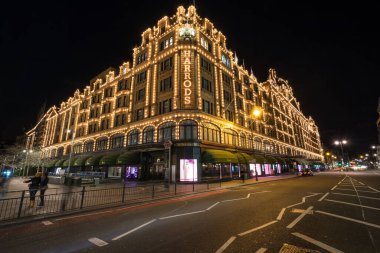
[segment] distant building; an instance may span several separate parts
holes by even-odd
[[[277,174],[305,166],[318,166],[323,159],[318,128],[312,118],[304,116],[288,82],[278,76],[272,68],[266,81],[260,83],[253,74],[240,64],[234,53],[227,48],[225,36],[206,18],[199,17],[192,5],[187,10],[181,6],[173,17],[162,17],[154,28],[149,28],[141,34],[141,45],[133,49],[133,61],[122,64],[118,69],[109,69],[96,77],[82,91],[78,90],[58,107],[50,107],[37,126],[28,132],[28,147],[41,146],[45,159],[49,159],[48,168],[67,168],[69,164],[69,155],[72,151],[70,171],[104,171],[107,177],[120,177],[150,179],[162,179],[171,176],[172,180],[183,181],[203,180],[213,178],[237,178],[243,173],[249,176]]]

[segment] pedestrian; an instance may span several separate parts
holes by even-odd
[[[35,196],[39,188],[40,183],[41,179],[41,172],[37,172],[36,175],[28,180],[25,180],[24,183],[29,183],[28,185],[30,197],[30,201],[29,206],[31,208],[33,208],[35,203]]]
[[[44,196],[46,189],[47,191],[49,179],[48,174],[46,171],[44,173],[43,171],[41,178],[39,187],[40,191],[40,204],[39,202],[38,207],[40,207],[44,206]]]

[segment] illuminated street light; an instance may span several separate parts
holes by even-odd
[[[72,135],[71,145],[70,150],[69,161],[68,168],[67,172],[70,172],[71,162],[73,149],[73,145],[75,136],[75,132],[73,132]],[[71,133],[71,130],[69,129],[68,128],[67,133]]]
[[[342,158],[341,161],[342,159],[342,168],[344,163],[344,158],[343,145],[347,144],[347,141],[345,140],[337,140],[333,143],[336,145],[340,145]]]
[[[23,153],[26,153],[25,162],[24,161],[23,175],[26,176],[27,176],[29,171],[29,167],[27,162],[28,158],[28,155],[34,151],[31,149],[29,150],[23,150]]]

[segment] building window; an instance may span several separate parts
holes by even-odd
[[[85,122],[87,119],[87,114],[86,113],[82,113],[81,115],[80,113],[79,119],[79,123]]]
[[[200,42],[201,46],[207,50],[209,52],[213,51],[212,50],[211,42],[210,42],[206,39],[203,37],[201,37]]]
[[[130,88],[128,80],[122,80],[118,82],[117,90],[118,92],[124,90],[126,90]]]
[[[84,145],[84,152],[93,152],[94,146],[94,142],[92,141],[88,142],[87,141]]]
[[[261,140],[259,139],[254,139],[254,149],[259,150],[261,150]]]
[[[143,132],[143,143],[145,144],[149,143],[153,143],[154,139],[153,140],[154,134],[154,127],[150,126],[150,127],[145,128]]]
[[[164,39],[160,42],[160,51],[164,50],[164,49],[168,48],[168,47],[173,45],[173,37],[171,36],[169,37],[168,37]]]
[[[240,146],[242,147],[246,147],[246,136],[244,134],[240,134]]]
[[[88,129],[88,134],[94,133],[98,131],[98,124],[96,123],[92,123],[94,124],[89,124]]]
[[[166,113],[171,112],[172,108],[172,99],[169,99],[162,102],[159,102],[159,114],[163,114]]]
[[[242,98],[238,97],[236,100],[237,104],[237,109],[243,109],[243,102]]]
[[[136,121],[142,120],[144,117],[144,113],[143,109],[139,109],[137,110],[136,111]]]
[[[141,101],[145,100],[145,88],[138,90],[137,95],[137,101]]]
[[[160,81],[160,92],[167,91],[171,90],[172,86],[172,78],[171,76],[165,79]]]
[[[102,110],[102,114],[106,114],[111,112],[111,108],[112,106],[111,102],[107,103],[104,103],[103,106]]]
[[[210,102],[206,100],[202,99],[202,108],[203,112],[210,114],[213,114],[214,112],[213,107],[213,103]]]
[[[89,108],[88,107],[88,101],[87,100],[83,100],[80,106],[80,110],[85,109]]]
[[[230,60],[225,54],[222,54],[222,62],[226,67],[230,68],[231,67]]]
[[[98,118],[99,116],[99,111],[100,111],[98,107],[91,109],[90,112],[90,119],[94,118]]]
[[[102,94],[96,94],[92,96],[91,100],[91,104],[93,104],[100,103],[101,95]]]
[[[104,91],[104,98],[111,97],[113,96],[113,87],[108,87],[110,88],[106,88]]]
[[[211,63],[209,62],[203,58],[201,58],[201,65],[202,69],[207,70],[205,71],[211,72],[212,68],[211,70]]]
[[[204,90],[208,90],[206,91],[212,92],[213,90],[211,81],[210,81],[207,79],[203,77],[202,78],[202,89]]]
[[[202,138],[203,140],[213,142],[220,143],[220,131],[218,127],[212,124],[205,124],[207,125],[202,125]]]
[[[147,76],[146,71],[144,71],[142,72],[137,75],[137,83],[141,83],[141,82],[145,81]]]
[[[96,145],[96,151],[106,150],[108,147],[107,148],[108,143],[108,139],[107,138],[104,138],[97,140]]]
[[[111,148],[113,149],[120,148],[124,147],[124,135],[118,135],[111,138]]]
[[[116,127],[126,124],[126,114],[119,114],[115,116],[114,125]]]
[[[233,113],[231,111],[227,110],[226,111],[226,119],[230,121],[233,121]]]
[[[109,119],[103,119],[101,122],[100,130],[103,131],[103,130],[107,130],[109,127]]]
[[[136,65],[138,65],[143,62],[147,59],[147,52],[145,52],[141,53],[141,54],[137,56],[136,61]]]
[[[121,96],[117,98],[116,104],[116,108],[127,107],[128,105],[128,96],[126,95],[122,96]]]
[[[226,90],[223,91],[224,96],[224,100],[228,102],[231,102],[232,101],[232,97],[230,92]]]
[[[228,129],[226,131],[225,129],[224,136],[224,144],[231,145],[232,145],[236,146],[237,144],[237,138],[238,136],[236,132]]]
[[[250,90],[246,90],[245,92],[245,96],[247,100],[249,100],[253,101],[253,92]]]
[[[244,117],[243,116],[239,116],[238,119],[239,123],[238,121],[239,125],[244,126]]]
[[[139,137],[140,131],[136,129],[132,131],[128,134],[128,145],[135,145],[139,144]]]
[[[160,63],[160,70],[161,72],[164,71],[168,70],[172,68],[172,57],[168,58],[164,60]]]
[[[222,81],[228,85],[232,84],[231,83],[231,77],[224,73],[222,73]]]
[[[175,123],[173,122],[169,122],[160,126],[158,130],[159,135],[158,142],[162,142],[166,140],[171,140],[175,139]]]
[[[187,120],[180,122],[180,139],[183,140],[193,140],[198,139],[198,132],[197,123],[194,121],[190,120]]]
[[[78,154],[82,152],[82,144],[78,144],[74,145],[73,149],[73,153],[76,154]]]
[[[244,84],[248,85],[249,84],[249,80],[248,76],[244,76],[243,78]]]
[[[241,94],[242,94],[242,87],[241,83],[236,82],[235,85],[235,91]]]

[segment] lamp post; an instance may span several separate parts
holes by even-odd
[[[24,153],[26,153],[26,156],[24,164],[23,173],[24,176],[27,176],[29,171],[29,167],[27,162],[28,158],[28,155],[34,151],[31,149],[29,150],[23,150]]]
[[[67,172],[69,173],[70,172],[71,162],[73,149],[73,145],[75,136],[75,131],[73,131],[72,136],[70,151],[69,159],[69,163]],[[71,133],[71,130],[69,129],[68,128],[67,133]]]
[[[333,143],[336,145],[339,145],[340,146],[342,158],[341,157],[342,163],[342,168],[344,163],[344,158],[343,145],[347,144],[347,141],[345,140],[337,140]]]
[[[263,109],[261,107],[257,106],[256,105],[253,109],[252,114],[253,118],[255,118],[257,120],[261,118],[262,116],[263,118]],[[257,171],[256,164],[254,164],[255,170],[255,178],[257,182],[258,180],[258,175]],[[253,122],[251,122],[251,124],[250,128],[252,132],[252,139],[253,137],[253,133],[252,126]],[[252,140],[252,145],[253,143],[253,138]]]

